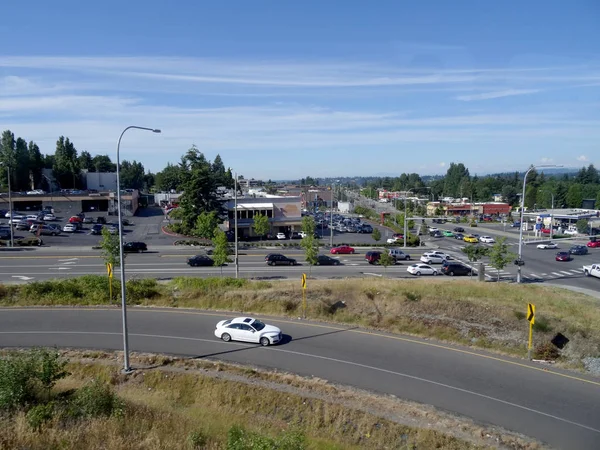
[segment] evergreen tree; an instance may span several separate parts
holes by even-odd
[[[17,176],[15,179],[16,183],[12,186],[14,190],[21,191],[32,190],[29,174],[29,153],[27,143],[25,140],[20,137],[16,139],[14,158],[15,164],[11,168]]]
[[[111,173],[116,172],[116,164],[112,162],[108,155],[97,155],[92,158],[92,163],[95,172],[107,173]]]
[[[44,167],[44,159],[42,155],[38,146],[32,141],[30,141],[28,147],[29,172],[34,188],[39,188],[42,183],[42,171]]]
[[[53,169],[53,175],[62,188],[77,188],[79,184],[78,182],[78,178],[80,171],[77,151],[72,142],[67,138],[60,136],[56,144],[56,148]]]
[[[95,168],[92,157],[91,157],[90,153],[86,151],[82,151],[79,157],[79,166],[82,170],[86,170],[89,172],[95,172]]]
[[[9,130],[5,130],[2,135],[1,141],[0,158],[3,164],[0,168],[1,177],[0,175],[2,186],[7,187],[7,176],[8,166],[10,167],[11,181],[11,189],[15,190],[15,141],[14,134]]]

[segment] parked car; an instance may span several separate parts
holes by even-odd
[[[451,276],[460,275],[471,275],[472,269],[461,263],[453,261],[444,261],[440,270],[443,274]]]
[[[326,255],[318,255],[317,258],[316,265],[339,265],[341,264],[340,260],[336,259]]]
[[[538,249],[557,249],[558,247],[558,245],[556,243],[552,242],[550,243],[545,243],[539,244],[535,247]]]
[[[102,233],[103,225],[99,224],[94,224],[91,229],[91,234],[95,235],[99,235]]]
[[[437,270],[426,264],[413,264],[407,268],[407,272],[408,272],[413,275],[419,276],[424,275],[437,275]]]
[[[106,224],[106,218],[101,216],[100,216],[96,218],[96,223],[99,224]]]
[[[273,266],[278,265],[289,265],[287,266],[297,265],[297,261],[293,258],[289,258],[281,254],[272,254],[267,256],[269,257],[266,259],[267,265]]]
[[[81,223],[82,221],[82,219],[78,216],[73,216],[69,218],[68,222],[72,224],[75,223]]]
[[[278,234],[277,232],[276,238],[279,240],[284,240],[288,238],[286,236],[285,233],[279,232]]]
[[[83,218],[82,222],[88,224],[94,223],[94,221],[93,217],[92,217],[87,216]]]
[[[143,253],[141,252],[147,251],[147,246],[144,242],[134,241],[132,242],[128,242],[123,245],[123,251],[127,253],[132,252]]]
[[[15,229],[18,230],[26,231],[30,229],[31,225],[28,220],[20,220],[13,225],[15,225]]]
[[[46,221],[54,221],[56,220],[56,216],[54,214],[50,213],[45,213],[43,216],[43,220]]]
[[[43,240],[37,237],[32,236],[30,237],[26,237],[15,239],[14,238],[15,245],[24,246],[42,246],[43,244]]]
[[[188,257],[187,263],[188,265],[193,267],[198,266],[213,266],[214,264],[214,260],[209,257],[205,255],[197,255],[189,258]]]
[[[347,245],[340,245],[342,246],[335,247],[330,250],[331,255],[332,254],[352,254],[356,253],[354,248]]]
[[[386,244],[394,244],[400,241],[403,241],[403,238],[395,237],[391,237],[393,238],[388,238],[386,242],[388,243]]]
[[[371,225],[367,224],[363,224],[358,230],[358,233],[371,233],[373,232],[373,228]]]
[[[570,253],[574,255],[586,255],[589,253],[587,247],[582,245],[575,245],[569,249],[569,253]]]
[[[280,329],[274,326],[268,325],[259,320],[248,317],[236,317],[238,318],[223,320],[217,323],[214,333],[216,337],[226,342],[233,340],[240,341],[259,343],[263,346],[271,345],[280,342],[282,338],[282,334]]]
[[[47,235],[56,236],[60,234],[61,232],[60,228],[53,227],[48,225],[37,225],[33,224],[31,229],[30,232],[34,233],[38,233],[38,229],[39,231],[39,235]]]
[[[558,252],[556,255],[555,260],[558,261],[571,261],[572,259],[571,253],[567,252]]]

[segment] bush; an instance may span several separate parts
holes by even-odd
[[[534,359],[551,360],[553,361],[559,358],[560,354],[559,350],[550,342],[548,342],[537,345],[534,350]]]
[[[278,439],[274,439],[257,433],[247,431],[240,426],[234,425],[228,430],[227,446],[227,450],[302,450],[306,448],[306,441],[303,433],[297,431],[293,431],[285,433]]]
[[[188,436],[188,440],[192,448],[196,449],[200,449],[205,447],[207,443],[207,438],[205,434],[201,431],[192,431]]]
[[[248,284],[248,280],[243,278],[238,279],[230,277],[193,278],[187,277],[178,277],[172,280],[171,284],[178,289],[197,290],[203,292],[203,293],[212,292],[219,290],[244,287]]]
[[[54,410],[54,403],[50,402],[51,403],[37,405],[32,407],[26,414],[26,420],[29,426],[36,431],[40,431],[43,425],[48,422],[53,418]]]
[[[27,352],[14,352],[0,359],[0,409],[7,410],[12,410],[40,400],[49,398],[52,389],[57,381],[69,375],[64,369],[67,361],[61,358],[58,352],[41,349],[35,349]]]
[[[141,300],[154,298],[160,295],[156,279],[134,279],[127,281],[126,285],[127,297],[128,301],[135,302],[140,302]]]
[[[421,294],[408,291],[404,293],[405,297],[405,298],[407,301],[416,302],[420,301],[422,297],[421,298]]]
[[[70,414],[75,417],[93,417],[117,415],[118,416],[122,415],[124,404],[114,393],[108,384],[104,383],[98,379],[94,379],[91,383],[81,388],[76,392],[70,408]]]
[[[552,327],[550,325],[549,321],[546,317],[542,316],[538,316],[535,318],[535,322],[533,325],[533,330],[543,332],[547,332],[551,331]]]

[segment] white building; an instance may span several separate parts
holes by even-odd
[[[86,185],[88,190],[95,190],[101,192],[111,191],[116,192],[117,188],[117,180],[116,173],[87,172],[85,175]]]

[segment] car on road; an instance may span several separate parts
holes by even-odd
[[[519,222],[513,222],[511,225],[512,228],[516,228],[520,227],[521,223]]]
[[[558,249],[558,245],[556,243],[552,242],[550,243],[545,243],[539,244],[535,247],[538,249]]]
[[[574,255],[586,255],[589,253],[587,247],[583,245],[575,245],[569,249],[569,253],[573,254]]]
[[[273,266],[278,265],[289,265],[287,266],[297,265],[297,263],[296,259],[290,258],[287,257],[281,254],[271,254],[267,256],[266,261],[267,265]]]
[[[470,236],[465,236],[463,239],[464,242],[471,243],[477,243],[479,242],[478,238],[472,235],[468,235]]]
[[[449,276],[462,275],[471,275],[473,270],[469,267],[459,262],[452,261],[444,261],[440,270],[444,274]]]
[[[493,237],[489,236],[483,236],[479,238],[479,241],[482,243],[495,243],[495,239]]]
[[[331,257],[326,255],[318,255],[316,260],[315,265],[336,265],[336,266],[341,264],[340,260]]]
[[[428,231],[431,235],[431,233],[435,233],[441,230],[437,229],[439,228],[433,227],[429,227]]]
[[[448,230],[444,230],[442,233],[444,237],[453,237],[454,235],[454,233],[453,232]]]
[[[434,275],[434,276],[438,274],[438,271],[430,266],[426,264],[413,264],[407,268],[407,272],[413,275],[419,276],[424,275]]]
[[[380,251],[367,251],[365,255],[365,260],[370,264],[376,264],[378,263],[380,258],[381,258],[382,252]]]
[[[192,267],[201,266],[213,266],[214,264],[214,260],[209,257],[205,255],[194,255],[196,256],[189,257],[187,261],[187,264]]]
[[[356,253],[354,248],[347,245],[340,245],[342,246],[335,247],[330,250],[331,255],[332,254],[352,254]]]
[[[458,233],[454,235],[454,238],[458,240],[464,240],[464,236],[465,237],[462,233]]]
[[[406,253],[405,253],[401,250],[396,248],[392,248],[388,250],[388,254],[393,257],[396,261],[401,260],[410,260],[410,255]]]
[[[147,251],[147,247],[146,243],[137,241],[131,241],[133,242],[128,242],[123,245],[123,251],[126,253],[131,253],[135,252],[140,253]]]
[[[600,241],[596,240],[597,241],[589,241],[586,245],[587,247],[592,248],[600,248]]]
[[[246,342],[259,343],[263,346],[273,345],[281,341],[282,337],[282,331],[277,327],[266,324],[257,319],[249,317],[238,317],[231,319],[223,320],[217,323],[214,333],[216,337],[226,342],[233,340]]]
[[[572,259],[571,253],[563,251],[564,252],[558,252],[555,257],[555,260],[558,261],[571,261]]]
[[[452,230],[455,232],[460,233],[464,233],[464,231],[465,231],[463,227],[456,227]]]
[[[102,233],[103,225],[99,224],[94,224],[91,229],[91,234],[94,235],[99,235]]]
[[[77,231],[77,227],[76,225],[72,223],[65,224],[62,231],[64,232],[73,233]]]
[[[278,234],[277,232],[276,239],[280,240],[284,240],[288,238],[286,237],[285,233],[279,232]]]
[[[439,255],[437,255],[433,253],[427,252],[421,256],[420,261],[421,261],[426,264],[430,265],[431,264],[442,264],[447,259]]]

